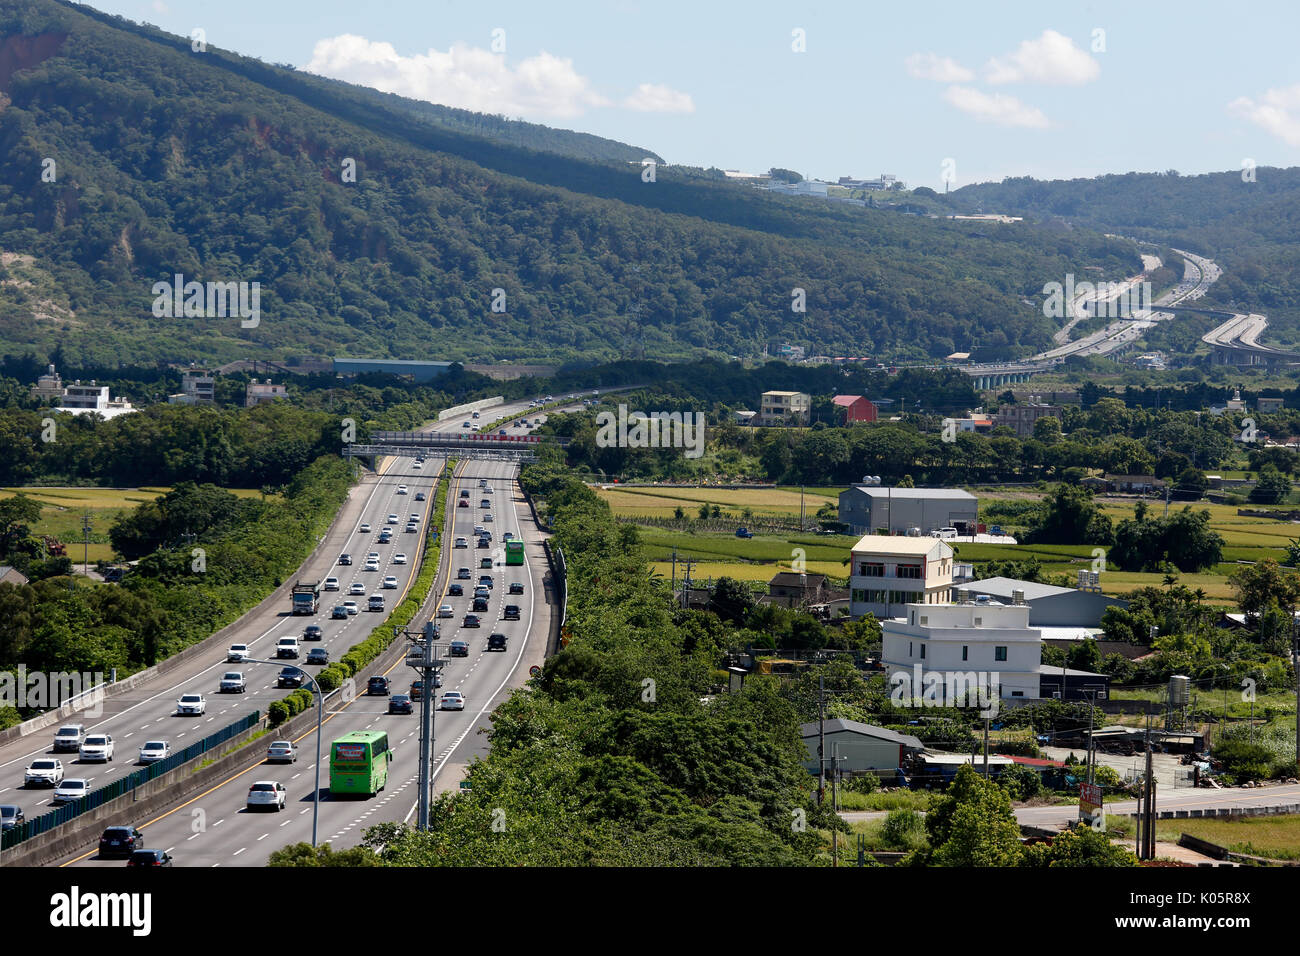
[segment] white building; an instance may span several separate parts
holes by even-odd
[[[904,618],[883,621],[882,660],[891,690],[902,685],[912,691],[903,695],[906,699],[927,697],[924,691],[927,684],[939,694],[936,703],[950,702],[954,689],[976,686],[988,688],[988,693],[1003,698],[1036,698],[1040,697],[1041,631],[1028,625],[1028,605],[1006,605],[987,600],[961,603],[908,605]],[[956,703],[964,706],[975,702],[958,699]]]
[[[950,601],[953,573],[953,550],[949,545],[936,538],[874,535],[865,535],[856,543],[851,552],[850,583],[850,614],[855,620],[869,613],[882,620],[903,612],[909,604],[932,605]]]
[[[251,407],[281,399],[287,398],[287,386],[273,384],[268,378],[263,384],[255,380],[250,381],[246,389],[246,407]]]
[[[129,402],[111,400],[109,386],[99,386],[93,381],[86,386],[77,381],[65,388],[59,410],[77,414],[86,414],[95,413],[106,419],[137,411]]]
[[[169,404],[215,404],[215,377],[210,371],[199,369],[189,369],[182,373],[182,393],[169,396]]]
[[[38,377],[37,384],[31,388],[31,396],[44,402],[62,398],[64,391],[64,387],[61,378],[55,370],[55,366],[50,364],[47,373]]]

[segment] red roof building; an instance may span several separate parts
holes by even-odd
[[[874,403],[862,396],[854,395],[835,395],[832,400],[833,404],[843,410],[845,423],[865,422],[869,423],[877,420],[878,411]]]

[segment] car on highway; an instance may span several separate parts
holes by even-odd
[[[110,826],[103,831],[99,841],[99,858],[128,857],[136,850],[144,847],[144,835],[133,826]]]
[[[502,538],[503,542],[507,543],[510,541],[515,539],[515,535],[511,531],[507,531],[502,534]]]
[[[491,500],[487,498],[483,498],[480,502],[480,508],[485,510],[490,509],[491,505]]]
[[[487,612],[489,609],[489,603],[487,598],[483,596],[476,596],[472,602],[471,610],[474,612]]]
[[[47,786],[56,787],[61,783],[64,777],[64,769],[60,760],[52,758],[41,758],[33,761],[24,771],[24,786],[29,787]]]
[[[324,665],[329,663],[329,653],[328,649],[321,647],[317,647],[310,650],[304,663],[312,665]]]
[[[494,489],[490,486],[482,487],[482,493],[486,495],[490,495],[494,493]]]
[[[103,734],[93,734],[86,737],[79,750],[79,761],[84,762],[111,762],[114,757],[114,743],[111,735]]]
[[[351,582],[347,593],[350,595],[364,595],[366,592],[365,584],[359,581]]]
[[[448,596],[463,596],[464,591],[462,585],[458,583],[451,583],[448,587]]]
[[[404,714],[408,715],[412,714],[414,709],[411,696],[403,694],[395,694],[390,697],[388,708],[388,714]]]
[[[302,639],[305,641],[319,641],[323,639],[323,631],[320,625],[312,624],[305,627]]]
[[[479,565],[480,569],[491,569],[494,565],[492,556],[486,556],[480,559],[480,563]]]
[[[459,497],[463,499],[467,499],[471,497],[471,493],[469,489],[462,489],[459,494]]]
[[[298,752],[296,747],[290,740],[278,740],[272,742],[268,747],[266,759],[268,763],[295,763],[298,758]]]
[[[482,549],[486,549],[491,548],[491,539],[486,535],[478,538],[477,544],[477,548]]]
[[[377,540],[379,544],[389,544],[392,540],[392,533],[390,529],[386,528],[379,533]]]
[[[300,651],[298,639],[292,636],[287,636],[279,639],[276,646],[276,652],[275,657],[278,659],[298,659],[300,655]]]
[[[405,533],[418,533],[418,525],[414,522],[408,522],[404,530]]]
[[[86,730],[83,724],[69,724],[59,728],[54,737],[53,744],[53,752],[78,751],[86,734]]]
[[[448,691],[441,696],[440,709],[445,710],[458,710],[463,711],[465,707],[465,699],[462,693],[455,691]]]
[[[493,577],[489,574],[484,574],[479,576],[478,585],[480,587],[485,587],[489,589],[493,588]]]
[[[427,500],[425,492],[418,492],[415,496],[415,500],[418,502],[422,502]]]
[[[396,565],[405,565],[407,562],[407,557],[405,553],[401,552],[396,552],[392,558],[392,563]]]
[[[324,579],[323,588],[327,591],[336,591],[340,590],[340,583],[337,577],[331,576]]]
[[[366,522],[362,522],[359,527],[359,533],[370,533],[372,529],[370,523]]]
[[[494,633],[489,635],[487,646],[487,651],[503,651],[507,650],[507,636],[502,633]]]
[[[396,589],[398,586],[398,581],[395,576],[389,575],[384,578],[381,586],[384,589]]]
[[[380,567],[378,559],[368,559],[363,567],[363,571],[368,572],[376,572],[380,570]]]
[[[381,611],[385,610],[385,600],[383,594],[374,594],[369,597],[367,607],[369,611]]]
[[[359,607],[356,601],[346,601],[342,606],[350,617],[359,613]]]
[[[448,646],[449,657],[467,657],[469,646],[467,642],[461,641],[452,641]]]
[[[250,654],[248,644],[238,643],[231,645],[227,653],[227,662],[241,662],[248,658]]]
[[[488,599],[491,595],[491,589],[483,584],[478,584],[474,590],[474,597]]]
[[[0,806],[0,832],[15,828],[25,822],[25,816],[21,807],[11,804],[4,804]]]
[[[178,698],[176,712],[177,716],[201,716],[205,714],[206,708],[206,700],[201,694],[193,693],[187,693]]]
[[[516,582],[510,582],[508,586],[508,594],[524,594],[524,587],[522,582],[514,581]]]
[[[512,605],[505,605],[503,612],[503,620],[521,620],[521,610],[519,606],[511,604]]]
[[[333,609],[331,615],[331,619],[346,619],[349,615],[348,608],[344,605],[336,605]]]
[[[491,513],[485,513],[483,516],[484,523],[493,523],[493,517]]]
[[[454,617],[454,610],[451,604],[441,604],[438,610],[438,618],[450,618]]]
[[[173,859],[171,855],[162,849],[155,849],[141,848],[133,851],[128,858],[126,865],[130,867],[173,867]]]
[[[281,670],[277,676],[276,686],[279,688],[288,688],[295,689],[301,687],[303,682],[303,674],[298,668],[291,666],[286,666]]]
[[[344,553],[339,556],[338,563],[341,566],[349,566],[353,564],[350,554]]]
[[[469,508],[469,503],[466,499],[461,499],[458,503],[458,508]]]
[[[454,548],[459,549],[467,548],[468,544],[467,539],[463,537],[457,537],[454,544]]]
[[[390,513],[386,519],[386,524],[395,524],[399,521],[397,513]]]
[[[273,781],[257,781],[250,786],[246,803],[248,810],[252,810],[264,807],[273,807],[277,812],[285,808],[287,801],[287,790],[283,784]]]
[[[378,675],[369,678],[367,685],[367,694],[377,696],[387,696],[390,691],[390,680],[386,677]]]
[[[474,410],[471,417],[474,420],[478,420],[480,417],[480,413]]]
[[[467,580],[471,578],[471,570],[467,567],[462,567],[458,569],[457,578],[463,580]]]
[[[246,693],[247,689],[246,681],[242,672],[232,671],[224,673],[219,683],[219,693]]]
[[[466,421],[462,423],[462,429],[469,429],[472,427],[472,423],[470,421]]]
[[[70,802],[86,796],[90,791],[88,778],[65,778],[56,787],[51,798],[51,804],[60,804]]]
[[[403,484],[399,484],[396,493],[399,495],[408,495],[408,490],[407,485]]]
[[[138,758],[140,764],[151,764],[167,758],[171,755],[171,749],[169,743],[164,740],[151,740],[142,745],[139,749]]]

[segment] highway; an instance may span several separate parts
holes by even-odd
[[[431,513],[441,460],[430,458],[421,466],[411,459],[388,459],[379,475],[371,475],[353,488],[335,523],[296,577],[307,582],[337,576],[341,590],[322,593],[316,615],[290,615],[288,596],[273,594],[228,629],[229,637],[185,663],[102,703],[103,713],[95,718],[76,716],[64,723],[83,722],[89,732],[112,734],[116,758],[110,763],[82,764],[74,753],[53,754],[51,743],[58,724],[0,747],[0,802],[18,803],[30,819],[50,805],[51,790],[23,787],[23,770],[35,757],[56,756],[63,762],[67,778],[86,777],[94,789],[135,769],[139,746],[150,740],[167,740],[175,750],[255,710],[265,713],[270,703],[290,692],[276,686],[279,665],[227,663],[226,652],[231,643],[247,643],[252,657],[272,659],[276,642],[283,636],[299,636],[301,657],[292,663],[304,666],[308,651],[323,646],[334,661],[365,636],[384,615],[365,610],[369,594],[384,594],[389,611],[403,599],[414,576]],[[513,597],[525,610],[524,620],[502,629],[513,636],[509,652],[482,665],[482,646],[494,628],[484,627],[472,657],[447,668],[447,689],[471,679],[469,710],[449,721],[454,728],[486,705],[487,677],[501,678],[504,662],[517,660],[531,629],[544,644],[546,625],[533,629],[533,616],[546,613],[539,600],[542,556],[536,541],[530,543],[524,595]],[[501,510],[490,527],[497,548],[504,530],[521,533],[509,463],[495,462],[469,468],[465,478],[491,477]],[[305,756],[286,773],[258,775],[256,779],[283,779],[295,796],[310,796],[310,763],[315,750],[314,739],[300,742]],[[397,777],[414,767],[415,741],[402,739],[415,731],[415,718],[393,718],[399,722],[393,740],[398,746]],[[359,697],[343,710],[361,726],[373,721],[387,700]],[[224,820],[222,797],[202,800],[214,835],[239,831]],[[208,706],[202,716],[175,716],[177,697],[190,692],[204,694]],[[247,682],[247,693],[218,694],[219,679],[228,671],[242,671]],[[482,423],[528,409],[527,401],[482,410]],[[360,612],[341,621],[331,618],[332,607],[346,600],[357,601]],[[467,414],[429,426],[429,430],[460,431]],[[483,509],[456,509],[458,536],[470,513],[481,519]],[[302,642],[304,627],[317,624],[323,632],[321,641]],[[379,553],[379,571],[363,571],[367,552]],[[411,513],[419,514],[419,534],[403,531]],[[494,588],[492,612],[499,617],[503,588]],[[248,857],[251,866],[261,862],[278,843]],[[379,544],[378,535],[387,526],[393,531],[391,543]],[[176,856],[178,865],[189,863],[192,844]],[[381,583],[388,574],[396,578],[396,588],[381,589]],[[365,594],[348,595],[351,583],[359,581]],[[350,567],[337,564],[342,552],[353,555]],[[402,787],[400,779],[384,796],[390,798]],[[241,780],[238,796],[241,804],[247,789]],[[193,814],[184,814],[187,838]],[[253,745],[263,750],[273,734]],[[322,812],[322,839],[335,831],[326,829]],[[359,692],[364,693],[364,674],[358,674]],[[390,513],[397,515],[397,524],[385,524]],[[362,523],[370,523],[370,532],[360,532]],[[337,693],[330,701],[344,705]],[[410,682],[401,674],[402,689]],[[393,560],[401,552],[405,563]]]

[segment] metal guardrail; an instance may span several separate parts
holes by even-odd
[[[0,854],[36,836],[47,832],[136,789],[140,786],[191,761],[258,723],[261,718],[260,712],[255,712],[229,725],[163,760],[147,765],[116,781],[92,791],[85,796],[55,808],[0,834]]]

